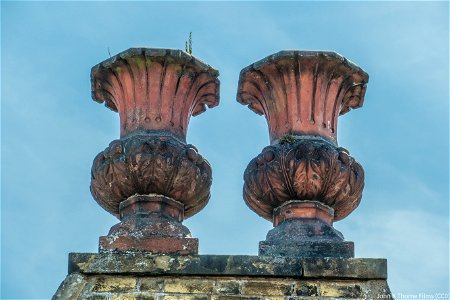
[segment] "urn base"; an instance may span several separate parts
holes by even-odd
[[[186,226],[182,225],[184,208],[183,204],[163,195],[152,194],[148,195],[135,195],[120,203],[120,214],[121,222],[113,226],[107,236],[100,237],[99,242],[99,252],[144,252],[154,254],[166,254],[189,255],[198,254],[198,239],[192,238],[189,230]]]
[[[196,238],[157,237],[159,236],[142,238],[138,238],[130,236],[121,236],[117,237],[105,236],[99,238],[99,253],[110,252],[143,252],[154,255],[164,254],[181,255],[198,255],[198,239]]]
[[[340,258],[354,258],[354,243],[345,241],[339,242],[322,241],[312,242],[311,241],[305,242],[287,242],[285,243],[265,241],[261,241],[259,244],[259,256],[275,256],[305,258],[323,258],[327,257]]]
[[[354,257],[354,246],[353,242],[345,241],[343,235],[332,226],[332,222],[334,211],[333,209],[317,201],[305,201],[293,200],[285,203],[281,206],[275,209],[273,215],[274,228],[268,232],[267,236],[265,241],[261,241],[259,245],[259,255],[264,256],[314,257],[321,258],[325,257],[346,258],[350,258]]]

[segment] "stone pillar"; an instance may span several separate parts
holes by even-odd
[[[244,199],[248,206],[259,215],[273,222],[274,228],[268,234],[266,240],[260,243],[259,254],[264,255],[308,257],[354,257],[353,243],[344,241],[343,235],[331,226],[333,222],[344,218],[356,208],[361,200],[364,183],[364,171],[360,164],[350,156],[347,150],[337,145],[337,125],[338,117],[353,108],[362,107],[368,75],[363,70],[335,52],[309,51],[281,51],[243,69],[240,75],[237,97],[238,102],[247,105],[253,111],[266,117],[269,129],[271,145],[263,149],[261,153],[249,163],[244,175]]]
[[[210,165],[198,152],[195,146],[186,143],[186,132],[191,115],[197,115],[206,110],[206,106],[213,107],[219,103],[219,90],[218,71],[181,50],[131,48],[93,67],[91,73],[93,100],[103,103],[113,111],[119,112],[120,120],[120,139],[114,141],[94,159],[91,175],[91,192],[95,200],[106,210],[119,218],[121,222],[112,227],[108,235],[100,238],[100,251],[142,251],[155,254],[196,254],[198,250],[198,240],[192,237],[187,227],[182,225],[182,221],[200,211],[208,203],[212,178]]]

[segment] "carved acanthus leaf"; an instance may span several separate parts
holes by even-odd
[[[335,209],[335,221],[343,218],[356,208],[361,199],[364,182],[364,172],[359,163],[349,156],[345,149],[336,147],[330,143],[320,138],[316,139],[298,137],[294,144],[287,143],[275,144],[264,149],[261,154],[250,162],[244,174],[244,197],[247,204],[260,215],[270,220],[274,209],[287,201],[294,200],[314,200],[319,201]]]
[[[203,208],[209,199],[209,193],[212,180],[212,174],[210,165],[197,151],[193,145],[187,145],[173,137],[159,134],[147,135],[136,135],[123,139],[113,141],[108,148],[95,158],[92,169],[91,186],[91,191],[94,198],[103,208],[117,216],[119,212],[119,203],[136,194],[146,195],[151,194],[163,195],[184,204],[185,217],[191,216]]]

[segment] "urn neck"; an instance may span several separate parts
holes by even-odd
[[[297,200],[293,200],[284,203],[280,206],[274,209],[273,218],[273,226],[275,227],[287,220],[292,219],[317,219],[322,221],[329,225],[332,225],[334,216],[334,211],[332,208],[317,201]]]
[[[137,194],[130,197],[126,200],[120,203],[119,209],[120,215],[120,219],[122,220],[128,217],[156,217],[154,218],[162,217],[169,218],[177,221],[182,222],[184,218],[184,205],[181,203],[165,196],[156,194],[144,195],[139,195]]]

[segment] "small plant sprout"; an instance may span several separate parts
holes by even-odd
[[[185,50],[187,53],[192,54],[192,32],[189,33],[189,37],[188,39],[185,43]]]
[[[280,144],[284,144],[285,143],[290,144],[294,144],[296,141],[297,140],[295,136],[291,134],[287,134],[283,135],[280,139]]]

